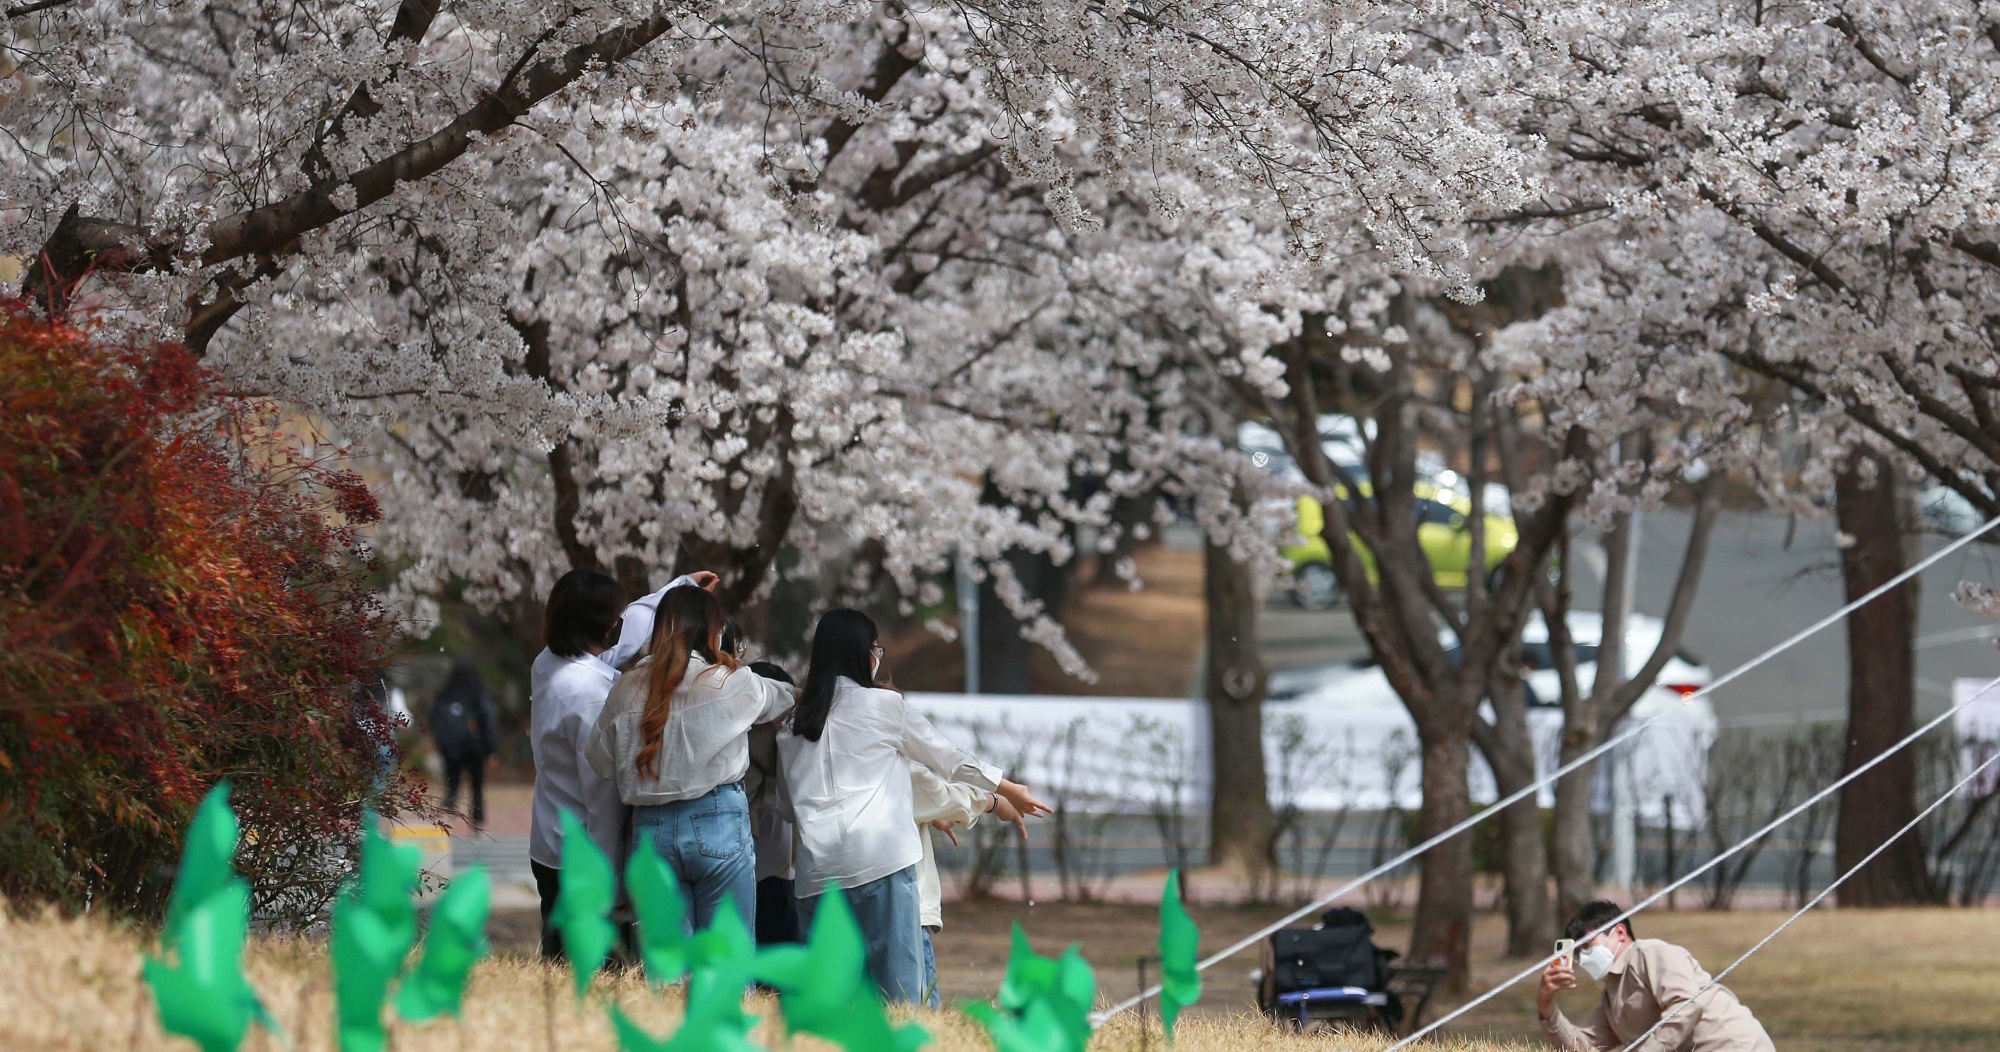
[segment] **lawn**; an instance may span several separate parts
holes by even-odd
[[[142,941],[136,934],[88,921],[8,917],[0,910],[0,1048],[49,1052],[189,1050],[193,1045],[161,1035],[139,976]],[[573,1000],[568,973],[511,953],[485,963],[475,971],[463,1023],[392,1027],[389,1052],[545,1052],[613,1049],[613,1039],[602,1006]],[[253,1052],[318,1052],[334,1048],[331,999],[322,947],[297,939],[255,941],[246,963],[251,981],[286,1032],[283,1040],[254,1031],[242,1047]],[[1256,1019],[1202,1018],[1188,1021],[1175,1046],[1185,1052],[1328,1050],[1324,1038],[1290,1036]],[[678,1016],[677,996],[652,994],[636,975],[598,980],[592,996],[615,999],[636,1020],[663,1035]],[[935,1052],[985,1052],[991,1047],[976,1026],[954,1012],[914,1014],[933,1035]],[[804,1037],[785,1046],[775,1021],[775,1003],[762,996],[753,999],[765,1019],[754,1035],[767,1046],[814,1052],[832,1047]],[[1126,1018],[1101,1032],[1091,1049],[1118,1052],[1142,1047],[1136,1019]],[[1435,1046],[1445,1052],[1527,1052],[1533,1045],[1454,1040]],[[1383,1048],[1384,1039],[1342,1040],[1340,1048],[1368,1052]],[[1162,1050],[1155,1020],[1149,1046]]]
[[[2000,1044],[2000,911],[1821,912],[1802,921],[1731,977],[1730,984],[1765,1022],[1780,1048],[1830,1052],[1985,1050]],[[160,1036],[137,978],[141,938],[89,921],[0,917],[0,1048],[148,1050],[192,1047]],[[1012,903],[952,905],[940,948],[948,997],[990,995],[1000,975],[1008,926],[1019,915],[1039,950],[1052,953],[1076,939],[1099,970],[1100,988],[1108,999],[1124,995],[1133,985],[1132,959],[1153,940],[1157,915],[1149,907],[1048,905],[1022,910]],[[476,971],[465,1023],[395,1028],[392,1052],[612,1049],[601,1008],[574,1004],[565,976],[508,951]],[[248,962],[253,981],[287,1032],[288,1043],[253,1034],[245,1049],[332,1049],[330,997],[321,947],[294,938],[256,942]],[[1366,1037],[1291,1037],[1261,1022],[1249,1001],[1246,964],[1232,961],[1209,973],[1207,993],[1176,1047],[1190,1052],[1305,1049],[1372,1052],[1387,1042]],[[1782,913],[1646,914],[1639,934],[1682,941],[1715,970],[1774,927]],[[1539,1046],[1530,1018],[1532,990],[1525,983],[1471,1016],[1450,1038],[1427,1046],[1447,1052],[1515,1052]],[[637,979],[601,980],[597,990],[661,1033],[677,1014],[672,998],[651,995]],[[1272,910],[1196,908],[1206,946],[1218,946],[1275,915]],[[977,1029],[953,1013],[920,1015],[940,1052],[988,1049]],[[1478,979],[1491,983],[1520,967],[1498,959],[1500,924],[1484,916],[1474,938]],[[1141,1047],[1135,1021],[1126,1016],[1099,1036],[1092,1049],[1125,1050]],[[1392,946],[1407,934],[1399,923],[1384,923],[1377,938]],[[758,1036],[778,1046],[776,1026],[768,1020]],[[1589,998],[1580,991],[1565,1006],[1584,1012]],[[804,1052],[823,1046],[800,1039],[791,1046]],[[495,933],[506,944],[511,916]]]
[[[1802,919],[1724,980],[1763,1021],[1779,1048],[1832,1052],[1989,1052],[2000,1047],[2000,910],[1817,911]],[[1015,902],[949,905],[939,943],[943,986],[948,996],[992,989],[1003,969],[1009,925],[1018,914],[1041,952],[1053,952],[1075,939],[1099,971],[1101,991],[1122,998],[1135,988],[1134,960],[1156,937],[1155,911],[1149,906],[1040,905],[1023,912]],[[1698,912],[1647,912],[1635,920],[1639,936],[1664,938],[1687,946],[1708,971],[1719,971],[1783,921],[1789,911]],[[1452,1033],[1508,1041],[1540,1041],[1533,1017],[1533,986],[1525,981],[1451,1026]],[[1212,1019],[1255,1011],[1248,975],[1257,962],[1249,952],[1211,969],[1199,1013]],[[1218,949],[1288,911],[1281,908],[1195,908],[1204,950]],[[1506,979],[1530,962],[1502,960],[1504,921],[1482,914],[1474,930],[1475,994]],[[1401,950],[1409,936],[1406,922],[1377,920],[1377,943]],[[1596,988],[1587,981],[1560,1004],[1576,1017],[1589,1010]]]

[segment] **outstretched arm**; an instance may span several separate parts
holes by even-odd
[[[613,668],[622,669],[643,651],[649,641],[655,624],[658,606],[667,591],[680,587],[691,586],[712,589],[719,579],[713,572],[700,571],[696,573],[676,577],[664,587],[629,604],[624,611],[617,643],[600,657]]]

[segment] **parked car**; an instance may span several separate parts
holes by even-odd
[[[1272,673],[1268,699],[1306,706],[1360,708],[1402,705],[1399,698],[1371,656],[1351,661]],[[1711,669],[1683,647],[1670,656],[1653,685],[1635,706],[1632,716],[1643,719],[1667,705],[1680,703],[1713,681]],[[1541,709],[1560,706],[1561,688],[1546,625],[1537,613],[1522,628],[1522,656],[1530,704]],[[1591,690],[1602,642],[1602,615],[1593,611],[1571,611],[1566,619],[1576,652],[1579,690]],[[1641,668],[1662,638],[1665,624],[1658,618],[1634,613],[1625,634],[1627,672]],[[1454,661],[1459,647],[1449,629],[1441,632],[1441,641]]]
[[[1239,449],[1250,456],[1264,470],[1282,479],[1301,484],[1306,480],[1282,437],[1276,430],[1260,424],[1246,422],[1239,425]],[[1353,419],[1335,413],[1320,417],[1319,436],[1327,459],[1352,473],[1362,472],[1363,448],[1360,430]]]
[[[1366,479],[1364,436],[1371,440],[1375,432],[1374,420],[1358,419],[1343,414],[1329,413],[1317,417],[1317,428],[1323,452],[1328,460],[1358,479]],[[1239,450],[1254,457],[1266,471],[1291,481],[1304,482],[1303,475],[1282,436],[1272,428],[1252,422],[1239,424]],[[1421,449],[1415,458],[1418,478],[1439,482],[1448,489],[1454,477],[1440,453]],[[1495,506],[1506,506],[1504,500]]]
[[[1436,583],[1443,589],[1466,588],[1471,568],[1470,500],[1462,494],[1442,489],[1433,483],[1420,482],[1415,485],[1418,542],[1427,557]],[[1298,606],[1315,610],[1329,609],[1341,599],[1341,588],[1333,570],[1329,550],[1322,536],[1323,508],[1313,497],[1300,497],[1297,506],[1298,535],[1281,550],[1292,566],[1292,599]],[[1485,561],[1479,572],[1490,577],[1517,546],[1520,534],[1511,517],[1490,511],[1485,516]],[[1367,548],[1356,535],[1353,539],[1372,582],[1377,580],[1375,564]],[[1362,485],[1360,501],[1369,500],[1370,489]]]
[[[1985,523],[1988,517],[1959,491],[1937,482],[1931,482],[1920,489],[1916,496],[1920,526],[1932,532],[1951,537],[1961,536],[1978,528]],[[1974,486],[1983,492],[1984,487],[1975,482]]]

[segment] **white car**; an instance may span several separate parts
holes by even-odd
[[[1303,706],[1345,708],[1400,707],[1402,702],[1372,658],[1365,657],[1348,662],[1272,673],[1268,700]],[[1682,648],[1670,656],[1653,685],[1634,706],[1632,716],[1643,719],[1671,705],[1677,706],[1714,680],[1713,674],[1700,660]],[[1550,709],[1560,705],[1560,674],[1556,669],[1545,623],[1537,612],[1522,628],[1522,657],[1528,671],[1524,678],[1531,706]],[[1578,689],[1590,691],[1602,640],[1602,616],[1594,611],[1571,611],[1566,619],[1577,654]],[[1660,641],[1664,626],[1658,618],[1634,613],[1626,630],[1626,671],[1635,671],[1642,667]],[[1449,656],[1456,660],[1458,649],[1454,636],[1446,629],[1440,636]],[[1705,699],[1696,699],[1695,707],[1712,712]]]
[[[1239,450],[1253,458],[1260,468],[1288,481],[1303,483],[1304,477],[1281,435],[1271,428],[1257,423],[1245,422],[1239,425]],[[1359,431],[1351,418],[1330,414],[1321,418],[1319,430],[1323,451],[1328,460],[1352,472],[1362,471],[1363,449]]]
[[[1986,516],[1956,489],[1934,482],[1923,487],[1916,496],[1921,525],[1936,533],[1952,537],[1961,536],[1978,528],[1986,522]]]

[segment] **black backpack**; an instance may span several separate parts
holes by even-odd
[[[1399,954],[1376,946],[1371,939],[1374,930],[1362,913],[1342,906],[1328,911],[1322,917],[1322,927],[1315,929],[1284,929],[1271,935],[1272,969],[1271,991],[1272,995],[1311,989],[1349,986],[1377,992],[1387,990],[1389,962]]]

